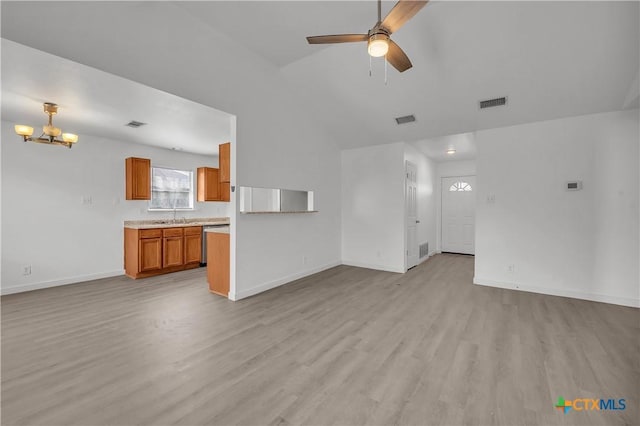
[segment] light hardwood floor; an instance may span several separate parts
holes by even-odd
[[[172,424],[195,425],[285,425],[294,424],[327,425],[457,424],[495,425],[639,424],[639,311],[632,308],[472,285],[473,257],[440,254],[403,275],[341,266],[236,303],[208,293],[204,268],[136,281],[121,277],[2,297],[2,424],[79,425]],[[626,398],[627,410],[617,412],[560,412],[552,407],[557,398]]]

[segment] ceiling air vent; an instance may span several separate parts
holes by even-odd
[[[502,98],[498,98],[487,100],[481,101],[479,102],[480,108],[481,109],[506,105],[506,97],[500,97]]]
[[[415,122],[416,120],[414,115],[406,115],[408,116],[404,116],[395,118],[396,121],[398,125],[404,124],[412,122]]]
[[[147,123],[140,122],[138,121],[133,120],[126,124],[126,126],[134,128],[138,128],[147,124]]]

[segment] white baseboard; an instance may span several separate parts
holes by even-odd
[[[78,283],[87,281],[124,275],[124,270],[118,270],[114,271],[111,271],[93,274],[77,276],[60,279],[13,286],[3,286],[0,290],[0,295],[5,295],[24,292],[46,288]]]
[[[344,265],[364,268],[371,269],[379,270],[388,272],[401,273],[407,272],[402,268],[391,268],[385,265],[365,263],[365,262],[352,261],[348,260],[343,260],[342,263]]]
[[[640,308],[640,300],[636,299],[613,296],[569,290],[549,288],[524,285],[518,283],[504,282],[475,277],[473,277],[473,283],[479,285],[515,290],[557,296],[566,297],[584,300],[606,303],[636,308]]]
[[[341,261],[335,261],[324,265],[299,272],[274,280],[264,283],[246,290],[243,290],[239,292],[229,293],[229,299],[235,301],[243,299],[266,291],[271,289],[313,274],[341,265]]]

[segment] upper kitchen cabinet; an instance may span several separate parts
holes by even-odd
[[[151,200],[151,163],[150,159],[130,157],[125,159],[126,200]]]
[[[201,167],[197,169],[197,202],[212,201],[220,201],[219,168]]]
[[[231,169],[231,147],[230,142],[219,145],[219,181],[222,183],[230,183]]]

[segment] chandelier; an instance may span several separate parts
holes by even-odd
[[[58,108],[58,104],[48,103],[43,103],[44,111],[48,116],[48,124],[43,127],[43,133],[38,138],[32,137],[34,129],[32,127],[24,125],[15,125],[14,129],[17,134],[23,137],[24,142],[28,141],[42,143],[67,146],[69,149],[78,141],[78,137],[76,134],[68,133],[62,133],[61,129],[54,126],[53,127],[52,120],[53,115],[57,114]],[[57,139],[60,135],[63,139]]]

